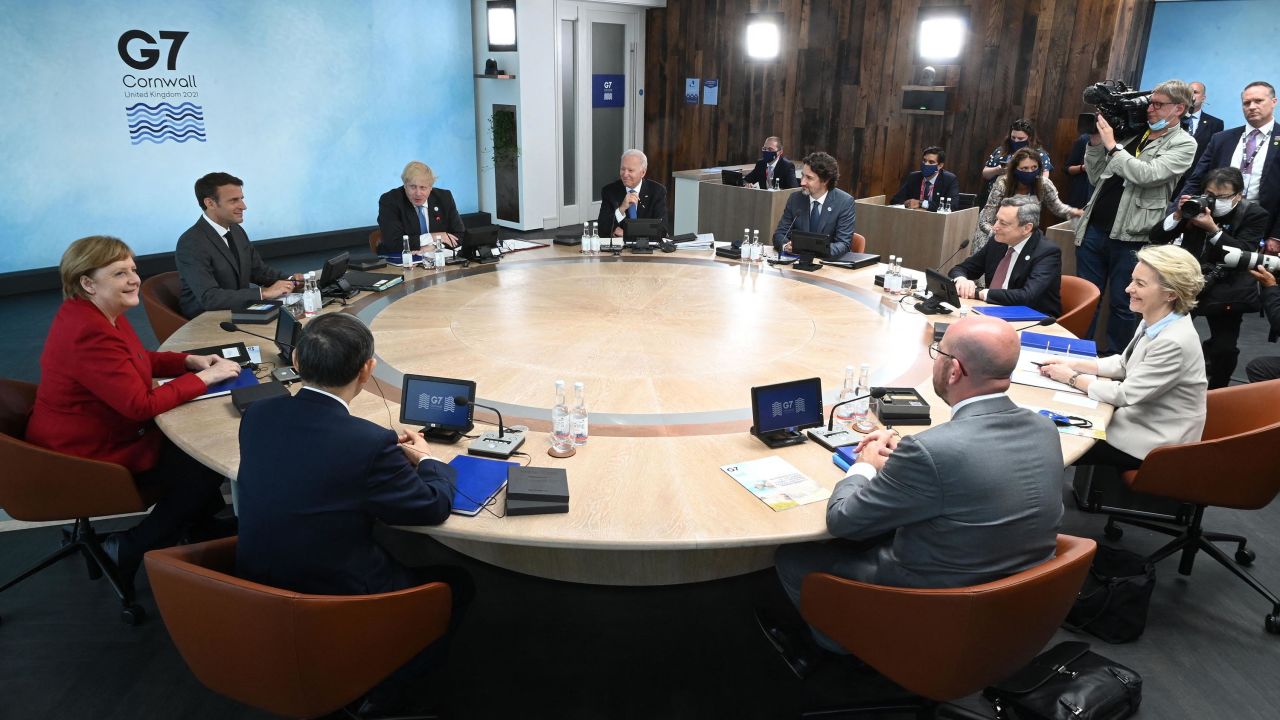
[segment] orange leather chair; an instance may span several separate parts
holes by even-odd
[[[159,342],[163,343],[177,330],[189,321],[180,311],[180,278],[178,273],[174,271],[159,274],[146,279],[141,285],[140,291],[143,304],[151,327]]]
[[[0,588],[0,593],[69,555],[80,554],[85,558],[91,579],[106,576],[122,602],[122,620],[135,626],[147,617],[143,608],[135,603],[132,583],[122,582],[114,563],[107,557],[90,522],[91,517],[142,512],[152,503],[140,494],[129,471],[121,465],[70,456],[33,445],[23,440],[37,385],[0,378],[0,468],[0,506],[15,519],[33,522],[75,520],[64,545]]]
[[[866,252],[866,240],[865,236],[855,232],[852,237],[850,252],[861,253]]]
[[[802,587],[801,612],[807,622],[901,687],[921,697],[916,703],[889,706],[883,703],[842,709],[849,714],[915,709],[924,718],[930,713],[959,711],[940,704],[965,697],[1012,675],[1040,652],[1065,618],[1083,584],[1096,549],[1094,540],[1058,535],[1055,557],[1036,567],[987,584],[949,589],[910,589],[867,584],[816,572],[805,577]],[[820,717],[837,712],[824,709],[803,717]]]
[[[381,240],[381,233],[380,229],[375,229],[370,233],[368,242],[370,249],[373,254],[378,255],[378,246]]]
[[[234,577],[237,538],[232,538],[147,552],[145,563],[159,611],[178,650],[197,678],[211,690],[251,706],[290,718],[310,718],[333,712],[356,700],[446,632],[451,610],[451,591],[445,583],[432,583],[396,592],[361,596],[321,596],[285,591]]]
[[[1062,313],[1057,319],[1057,323],[1079,338],[1085,337],[1100,295],[1098,288],[1092,283],[1080,277],[1063,275],[1060,284],[1060,293]]]
[[[1280,445],[1280,379],[1212,390],[1206,393],[1207,415],[1201,441],[1157,448],[1146,457],[1139,469],[1121,475],[1132,491],[1168,498],[1194,506],[1188,522],[1162,522],[1121,512],[1110,513],[1104,534],[1115,541],[1124,533],[1115,523],[1126,523],[1175,537],[1147,559],[1153,564],[1181,552],[1178,573],[1190,576],[1197,551],[1204,551],[1264,597],[1273,605],[1263,624],[1269,633],[1280,634],[1280,599],[1241,567],[1253,563],[1256,554],[1246,548],[1247,540],[1242,536],[1205,530],[1202,526],[1204,510],[1210,506],[1249,510],[1265,508],[1280,492],[1280,474],[1275,466],[1275,448]],[[1215,546],[1215,542],[1236,543],[1235,562]]]

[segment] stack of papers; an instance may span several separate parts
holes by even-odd
[[[1041,375],[1035,362],[1042,362],[1049,358],[1068,359],[1097,359],[1096,345],[1094,341],[1024,331],[1021,335],[1019,360],[1011,377],[1012,382],[1028,386],[1045,388],[1067,393],[1084,394],[1083,392],[1063,383],[1054,381]]]
[[[721,468],[742,486],[775,511],[788,509],[802,505],[825,500],[830,496],[830,490],[817,484],[789,463],[777,456],[770,456],[765,458],[722,466]]]

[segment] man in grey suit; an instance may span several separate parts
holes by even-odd
[[[254,301],[280,298],[293,290],[301,275],[290,276],[274,269],[265,263],[241,226],[245,205],[241,179],[226,173],[216,172],[205,175],[195,182],[195,195],[204,214],[179,237],[174,259],[181,279],[180,304],[182,313],[189,319],[207,310],[232,309]]]
[[[824,152],[813,152],[802,160],[801,191],[789,197],[773,237],[775,251],[792,253],[790,238],[791,231],[802,231],[826,234],[830,237],[829,259],[837,259],[850,250],[855,222],[854,200],[851,195],[835,187],[839,173],[838,164],[834,157]]]
[[[944,588],[985,583],[1030,568],[1052,558],[1063,510],[1061,491],[1064,464],[1057,431],[1050,419],[1016,405],[1005,394],[1020,351],[1017,336],[1007,321],[972,316],[951,325],[941,341],[931,346],[934,392],[952,408],[952,420],[900,440],[894,430],[877,430],[863,440],[856,463],[834,489],[827,507],[827,529],[837,540],[780,547],[775,560],[779,577],[792,602],[798,606],[804,575],[822,571],[863,582],[901,587]],[[819,645],[836,653],[846,653],[835,642],[814,632]]]

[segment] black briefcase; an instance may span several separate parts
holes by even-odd
[[[1129,717],[1137,711],[1141,701],[1142,679],[1135,671],[1090,651],[1087,642],[1071,641],[1058,644],[1035,658],[1027,666],[999,684],[986,689],[983,694],[992,704],[998,718],[1010,720],[1116,720]]]

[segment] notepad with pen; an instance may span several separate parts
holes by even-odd
[[[489,459],[468,455],[458,455],[448,463],[457,473],[455,494],[452,505],[452,512],[460,515],[473,516],[479,513],[506,486],[509,467],[518,466],[518,463]]]

